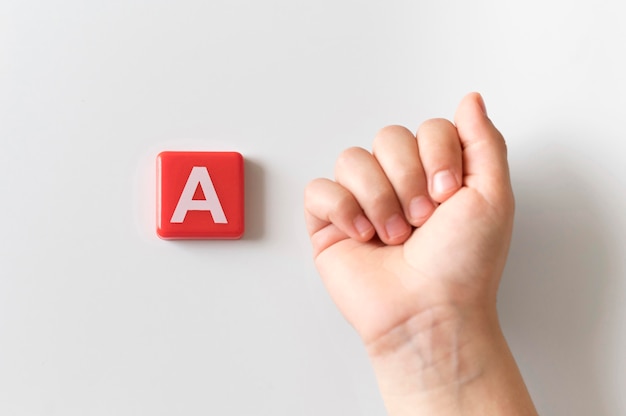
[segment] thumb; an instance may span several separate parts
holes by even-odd
[[[471,93],[463,98],[457,109],[455,116],[455,122],[463,150],[463,184],[476,190],[493,205],[499,206],[512,197],[506,146],[504,138],[487,116],[484,101],[479,93]]]

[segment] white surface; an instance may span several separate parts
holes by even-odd
[[[482,91],[491,116],[507,137],[518,205],[514,243],[499,299],[503,325],[540,412],[547,415],[626,415],[626,301],[625,140],[626,98],[623,11],[621,1],[541,1],[287,1],[4,1],[0,2],[0,217],[3,223],[0,244],[0,415],[382,415],[384,411],[371,370],[357,337],[334,309],[313,269],[301,215],[302,189],[310,178],[331,175],[335,156],[348,145],[369,146],[378,128],[401,123],[413,129],[429,116],[451,117],[458,101],[468,90]],[[167,242],[156,239],[154,228],[154,159],[160,150],[239,150],[246,158],[248,232],[241,242]]]

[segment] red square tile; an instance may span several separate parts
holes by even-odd
[[[157,234],[163,239],[239,239],[244,231],[244,163],[242,155],[236,152],[179,152],[167,151],[159,154],[157,158]]]

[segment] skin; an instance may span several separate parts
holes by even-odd
[[[372,363],[389,415],[537,415],[536,411],[500,328],[496,307],[496,297],[512,234],[514,206],[504,139],[488,117],[482,97],[474,92],[461,99],[453,123],[443,119],[432,119],[423,123],[415,134],[401,126],[387,126],[376,135],[371,152],[357,147],[346,149],[336,161],[335,180],[321,178],[311,181],[305,191],[305,216],[316,265],[327,289],[340,311],[360,335]]]

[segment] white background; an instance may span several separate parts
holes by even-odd
[[[626,244],[625,197],[626,31],[622,1],[364,1],[332,0],[24,1],[0,0],[0,415],[382,415],[385,411],[361,343],[330,301],[312,264],[302,218],[302,190],[315,176],[332,176],[334,160],[343,147],[368,146],[378,129],[388,124],[403,124],[414,130],[428,117],[451,117],[460,98],[471,90],[483,92],[490,116],[506,136],[518,206],[514,239],[499,298],[503,326],[540,412],[546,415],[626,415]],[[246,156],[247,232],[241,241],[167,242],[155,237],[155,156],[161,150],[235,150]]]

